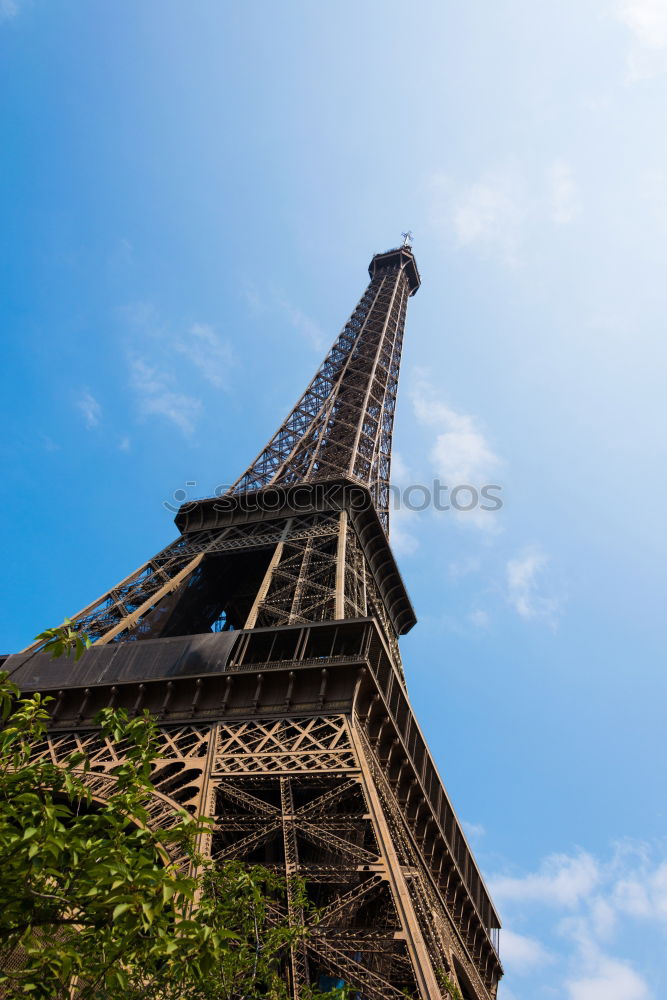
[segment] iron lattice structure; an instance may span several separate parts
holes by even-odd
[[[207,849],[215,860],[240,859],[281,870],[289,884],[302,875],[321,917],[284,964],[294,1000],[307,984],[349,983],[360,999],[441,998],[455,985],[465,1000],[493,1000],[502,971],[497,950],[499,920],[410,706],[397,640],[416,620],[388,543],[391,439],[407,300],[421,283],[411,248],[406,245],[372,258],[368,288],[310,385],[267,446],[225,495],[185,505],[176,516],[179,538],[74,618],[93,639],[93,648],[76,664],[54,663],[30,648],[7,663],[23,690],[50,690],[56,693],[48,739],[34,751],[61,761],[76,744],[94,755],[93,792],[101,802],[107,796],[114,755],[93,724],[99,708],[110,705],[154,712],[160,720],[163,757],[155,764],[153,823],[167,826],[177,805],[216,818]],[[297,923],[304,917],[288,889],[284,912]]]
[[[238,493],[280,483],[287,484],[347,476],[368,486],[381,522],[388,533],[391,447],[407,300],[419,288],[419,276],[411,250],[407,247],[374,256],[369,269],[371,280],[363,296],[307,389],[270,441],[231,489]]]

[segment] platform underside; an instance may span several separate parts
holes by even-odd
[[[111,747],[102,741],[93,721],[98,709],[113,703],[135,713],[147,708],[160,719],[163,757],[155,764],[155,826],[165,825],[176,806],[215,817],[216,826],[207,849],[216,860],[235,859],[264,864],[289,876],[302,875],[319,914],[303,947],[295,950],[288,970],[295,998],[300,984],[344,981],[372,1000],[404,996],[441,997],[444,977],[459,984],[463,998],[493,998],[501,970],[495,946],[498,922],[413,715],[404,688],[392,667],[379,630],[371,619],[318,625],[96,646],[77,664],[18,654],[6,663],[23,689],[50,690],[53,696],[50,737],[38,751],[62,760],[78,745],[94,758],[93,791],[103,800],[111,780],[105,774],[117,763]]]

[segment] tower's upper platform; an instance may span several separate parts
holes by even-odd
[[[372,279],[381,271],[387,269],[399,268],[404,270],[408,281],[410,296],[414,295],[420,286],[421,280],[412,248],[407,243],[399,247],[374,255],[369,266],[369,273]]]

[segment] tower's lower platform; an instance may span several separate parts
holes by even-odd
[[[295,998],[306,981],[325,986],[344,981],[369,1000],[421,996],[424,1000],[448,995],[444,983],[457,984],[465,1000],[493,998],[502,971],[497,953],[498,920],[376,623],[371,619],[117,643],[94,647],[77,664],[39,654],[11,656],[5,664],[23,691],[47,691],[55,696],[48,741],[35,751],[63,760],[78,743],[96,762],[90,778],[95,796],[104,799],[110,781],[105,775],[116,762],[92,722],[99,709],[110,704],[135,712],[147,708],[161,720],[163,757],[155,764],[155,825],[165,825],[175,805],[214,816],[217,821],[208,848],[215,859],[234,858],[267,865],[290,876],[301,875],[320,914],[303,947],[292,955],[290,974]]]

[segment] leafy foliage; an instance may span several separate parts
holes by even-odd
[[[284,911],[285,884],[266,869],[233,863],[217,868],[197,854],[198,839],[210,829],[210,822],[175,811],[173,826],[152,832],[147,809],[154,791],[150,778],[151,764],[157,757],[156,728],[148,714],[131,719],[121,710],[103,710],[98,720],[104,734],[119,749],[122,762],[111,771],[111,787],[103,805],[95,804],[86,778],[92,765],[85,753],[75,752],[58,765],[34,755],[34,746],[45,738],[48,699],[37,694],[25,699],[5,675],[0,675],[0,701],[3,723],[0,738],[0,995],[7,1000],[77,997],[81,1000],[252,1000],[259,997],[281,1000],[290,996],[282,973],[288,949],[305,931],[289,926]]]
[[[91,640],[87,634],[76,629],[71,620],[66,618],[61,625],[46,630],[35,637],[36,641],[43,643],[38,651],[50,652],[52,658],[58,658],[64,655],[69,656],[70,652],[74,652],[74,658],[76,662],[92,644]]]
[[[439,984],[450,997],[454,1000],[463,1000],[462,994],[456,985],[452,981],[449,976],[441,972],[437,977]]]

